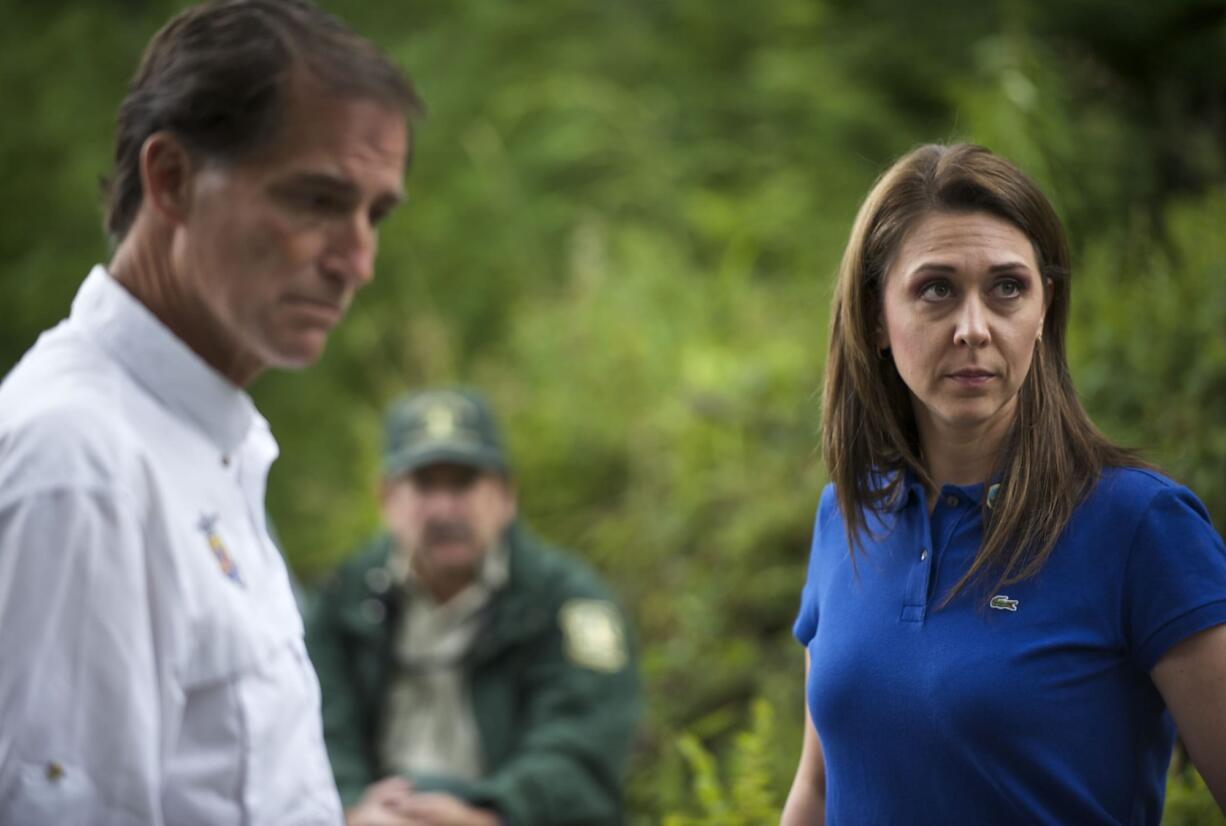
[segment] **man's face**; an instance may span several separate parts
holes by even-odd
[[[265,367],[302,367],[320,357],[329,332],[343,317],[357,289],[372,280],[378,224],[401,199],[408,136],[404,115],[373,101],[330,97],[301,82],[289,93],[283,123],[268,145],[232,164],[208,163],[194,173],[186,211],[175,231],[172,253],[173,266],[189,299],[204,317],[199,324],[208,329],[218,369],[241,385]]]
[[[408,554],[414,570],[428,585],[449,591],[472,580],[476,576],[487,553],[496,544],[516,514],[516,499],[510,483],[500,475],[467,465],[440,463],[422,467],[412,473],[385,481],[383,495],[384,521],[401,551]]]

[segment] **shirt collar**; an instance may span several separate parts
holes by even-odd
[[[895,477],[899,472],[903,476],[901,485],[896,496],[883,507],[886,512],[896,513],[904,509],[913,501],[924,501],[924,492],[922,482],[908,469],[890,473],[874,474],[873,481],[880,489],[886,487]]]
[[[904,474],[903,487],[893,501],[887,503],[885,510],[892,513],[896,513],[904,509],[913,502],[926,502],[925,493],[921,482],[909,468],[901,472]],[[1001,490],[999,476],[990,483],[986,485],[982,483],[959,487],[963,494],[976,503],[980,502],[986,491],[987,507],[992,508]],[[883,487],[891,477],[878,477]]]
[[[267,426],[247,394],[211,367],[157,319],[149,309],[112,278],[103,266],[98,265],[91,270],[73,301],[70,320],[85,330],[149,392],[167,408],[197,426],[227,458],[239,447],[254,425],[267,431]]]

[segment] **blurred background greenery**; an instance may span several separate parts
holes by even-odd
[[[754,5],[703,0],[567,0],[436,2],[337,0],[323,4],[373,36],[411,72],[430,109],[420,124],[408,205],[385,226],[377,277],[312,371],[264,376],[252,391],[283,446],[271,480],[270,507],[295,570],[308,583],[325,572],[378,526],[374,497],[381,408],[399,392],[427,383],[462,382],[485,387],[507,422],[528,523],[587,556],[620,589],[641,638],[649,708],[628,788],[634,824],[766,824],[776,817],[800,748],[802,654],[789,632],[803,579],[811,519],[825,474],[814,449],[831,279],[859,200],[890,160],[921,141],[974,140],[1013,159],[1040,181],[1068,224],[1076,257],[1070,360],[1086,406],[1109,435],[1136,446],[1202,495],[1220,527],[1226,520],[1226,5],[1220,0],[950,0],[932,5],[893,0],[762,0]],[[0,0],[2,219],[0,223],[0,373],[62,315],[90,264],[108,259],[96,182],[108,168],[114,112],[146,40],[181,3],[162,0],[34,3]],[[1174,778],[1168,823],[1222,823],[1193,775]]]

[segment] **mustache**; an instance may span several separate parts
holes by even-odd
[[[473,529],[464,521],[441,521],[429,521],[425,526],[423,534],[423,541],[428,544],[455,541],[472,541],[474,537]]]

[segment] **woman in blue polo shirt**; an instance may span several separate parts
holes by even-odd
[[[838,276],[825,381],[822,444],[832,483],[822,494],[795,634],[807,649],[807,720],[803,754],[782,820],[786,824],[1158,824],[1175,724],[1219,804],[1226,799],[1226,551],[1200,500],[1095,430],[1076,398],[1064,354],[1071,274],[1065,234],[1048,200],[1019,170],[981,147],[925,146],[903,157],[879,179],[860,210]]]

